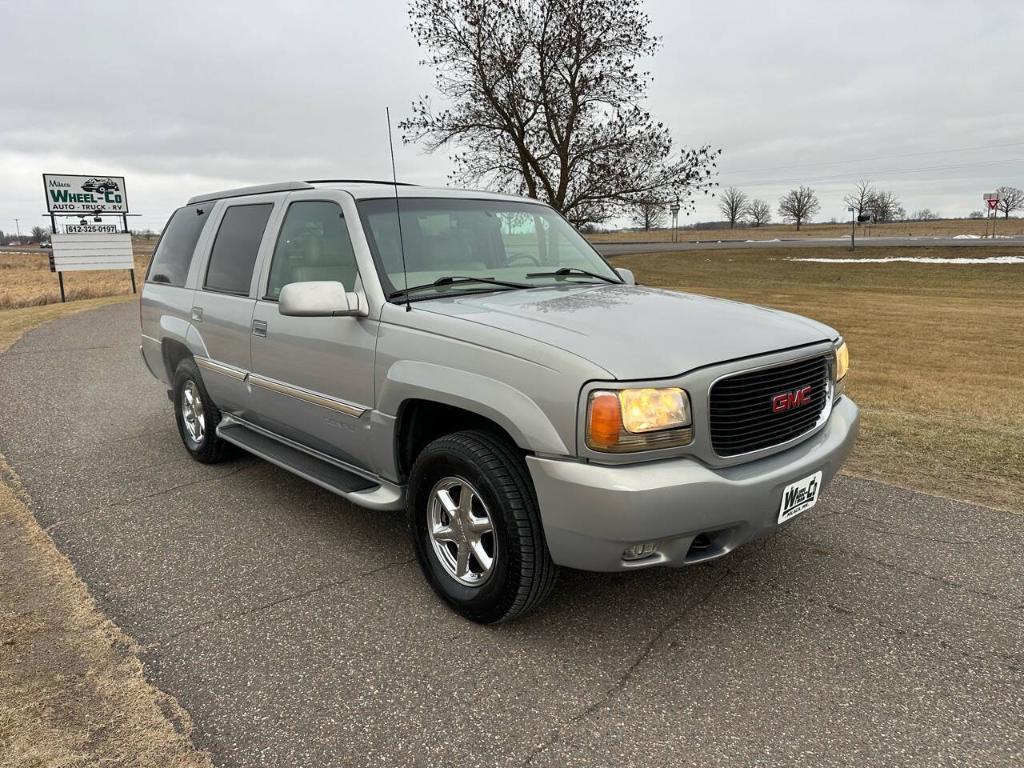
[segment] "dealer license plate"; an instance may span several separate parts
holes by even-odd
[[[818,472],[789,485],[784,489],[778,519],[779,524],[784,522],[813,507],[817,501],[821,490],[822,472]]]

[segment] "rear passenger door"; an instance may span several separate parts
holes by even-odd
[[[196,361],[202,370],[204,382],[213,400],[221,410],[242,415],[248,411],[249,399],[245,378],[251,367],[250,339],[260,252],[267,226],[274,211],[274,199],[261,196],[228,201],[222,210],[213,245],[193,298],[191,321],[201,337],[207,353],[205,357],[197,357]]]
[[[368,469],[368,433],[373,400],[373,362],[378,322],[368,317],[287,317],[278,312],[279,291],[288,283],[314,281],[339,281],[347,291],[359,293],[364,307],[366,303],[349,229],[350,221],[337,201],[325,198],[323,191],[293,193],[288,199],[265,280],[265,289],[257,303],[253,320],[251,394],[255,422],[276,433],[354,465]]]

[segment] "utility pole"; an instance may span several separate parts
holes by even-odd
[[[851,215],[851,251],[855,250],[855,225],[856,227],[855,208],[850,206],[848,209]]]
[[[20,241],[20,226],[19,219],[15,218],[17,234]]]

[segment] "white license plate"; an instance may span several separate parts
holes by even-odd
[[[780,524],[813,507],[818,499],[821,489],[822,472],[819,471],[785,487],[782,498],[778,520]]]

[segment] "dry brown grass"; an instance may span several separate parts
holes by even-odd
[[[18,479],[0,454],[0,767],[121,765],[126,766],[165,766],[169,768],[209,768],[209,756],[194,749],[190,740],[191,720],[176,702],[146,682],[134,642],[103,616],[68,562],[30,512]],[[24,331],[47,320],[126,299],[119,296],[77,302],[0,311],[0,352],[6,350]]]
[[[57,274],[49,272],[48,251],[26,247],[23,252],[0,252],[0,309],[27,307],[60,302]],[[131,284],[128,270],[107,271],[64,272],[65,291],[68,300],[72,301],[117,295],[131,295]],[[157,240],[136,238],[132,241],[135,257],[137,285],[141,288],[142,281]]]
[[[852,363],[849,392],[862,408],[862,433],[847,471],[926,491],[1024,512],[1024,398],[1020,393],[1024,360],[1024,267],[1019,265],[937,266],[908,263],[834,265],[785,261],[811,255],[806,249],[775,248],[758,251],[744,249],[649,254],[616,258],[613,264],[631,268],[645,284],[726,297],[805,314],[838,328],[850,343]],[[913,250],[914,257],[1021,255],[1020,248],[919,248]]]
[[[743,227],[732,229],[683,229],[678,232],[681,241],[710,240],[783,239],[825,237],[849,237],[851,225],[847,222],[834,224],[806,224],[797,232],[795,225],[773,224],[757,228]],[[857,227],[857,237],[902,237],[906,236],[923,237],[935,236],[950,237],[961,234],[985,235],[989,224],[985,220],[963,219],[951,219],[937,221],[901,222]],[[587,238],[594,242],[658,242],[671,240],[671,231],[666,229],[647,231],[622,231],[590,234]],[[996,226],[996,235],[1024,235],[1024,218],[998,219]]]

